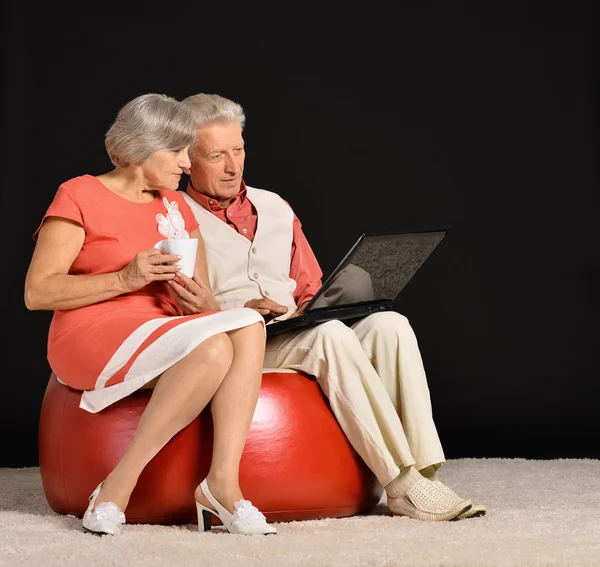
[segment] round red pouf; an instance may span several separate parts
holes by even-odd
[[[240,466],[240,485],[245,497],[263,512],[270,522],[343,517],[367,513],[379,502],[383,492],[381,485],[349,443],[330,409],[328,401],[314,379],[296,372],[266,370]],[[133,436],[152,391],[140,390],[95,414],[79,408],[81,393],[59,382],[52,373],[42,402],[38,442],[40,473],[47,501],[55,512],[82,517],[88,505],[88,497],[120,460]],[[126,513],[127,523],[170,524],[198,523],[193,493],[209,470],[212,448],[212,421],[208,408],[202,414],[173,438],[144,469],[132,495]]]

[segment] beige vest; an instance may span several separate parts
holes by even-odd
[[[293,236],[293,212],[289,205],[275,193],[247,186],[247,197],[257,210],[259,220],[253,243],[184,193],[184,197],[189,204],[199,224],[202,237],[205,245],[210,283],[214,295],[222,309],[241,307],[249,300],[264,297],[288,307],[288,312],[276,320],[284,320],[297,310],[293,295],[297,283],[289,277]]]

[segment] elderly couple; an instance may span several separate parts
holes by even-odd
[[[25,280],[25,303],[28,309],[54,311],[48,338],[48,361],[54,373],[68,386],[82,391],[80,407],[95,413],[142,387],[154,389],[132,440],[120,462],[93,491],[83,519],[83,529],[100,535],[121,533],[129,498],[144,467],[178,431],[186,426],[209,404],[214,426],[214,448],[210,470],[195,491],[199,528],[210,529],[213,513],[230,533],[275,535],[276,529],[242,493],[238,481],[240,460],[258,398],[263,367],[295,369],[316,377],[345,435],[385,489],[390,514],[426,521],[444,521],[482,516],[487,511],[444,485],[435,474],[446,460],[433,419],[427,380],[415,335],[407,319],[394,311],[374,314],[348,326],[337,320],[266,339],[265,323],[298,315],[321,285],[322,272],[292,208],[279,194],[245,184],[244,110],[239,103],[215,94],[197,94],[180,101],[162,94],[148,93],[135,98],[121,108],[105,136],[105,146],[114,168],[100,175],[83,174],[61,184],[33,236],[36,244]],[[198,238],[195,274],[191,278],[181,273],[177,255],[163,253],[154,246],[166,233],[169,238]],[[190,177],[185,191],[177,190],[183,173]],[[249,257],[260,269],[259,275],[248,270]]]

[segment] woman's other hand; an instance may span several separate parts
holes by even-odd
[[[168,284],[174,292],[174,297],[182,311],[184,315],[221,311],[220,307],[213,295],[209,287],[202,282],[199,272],[195,269],[193,278],[190,278],[181,272],[177,273],[177,278],[168,280]]]

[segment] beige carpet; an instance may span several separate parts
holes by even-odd
[[[486,517],[455,522],[428,523],[388,515],[382,502],[369,516],[277,524],[279,535],[269,537],[231,535],[223,532],[199,533],[194,526],[169,526],[127,525],[121,537],[99,537],[82,533],[79,519],[54,514],[45,501],[38,468],[0,469],[0,565],[36,567],[140,566],[299,567],[441,566],[480,567],[600,567],[600,460],[568,459],[540,461],[520,459],[460,459],[448,461],[439,477],[457,491],[488,506],[489,511]]]

